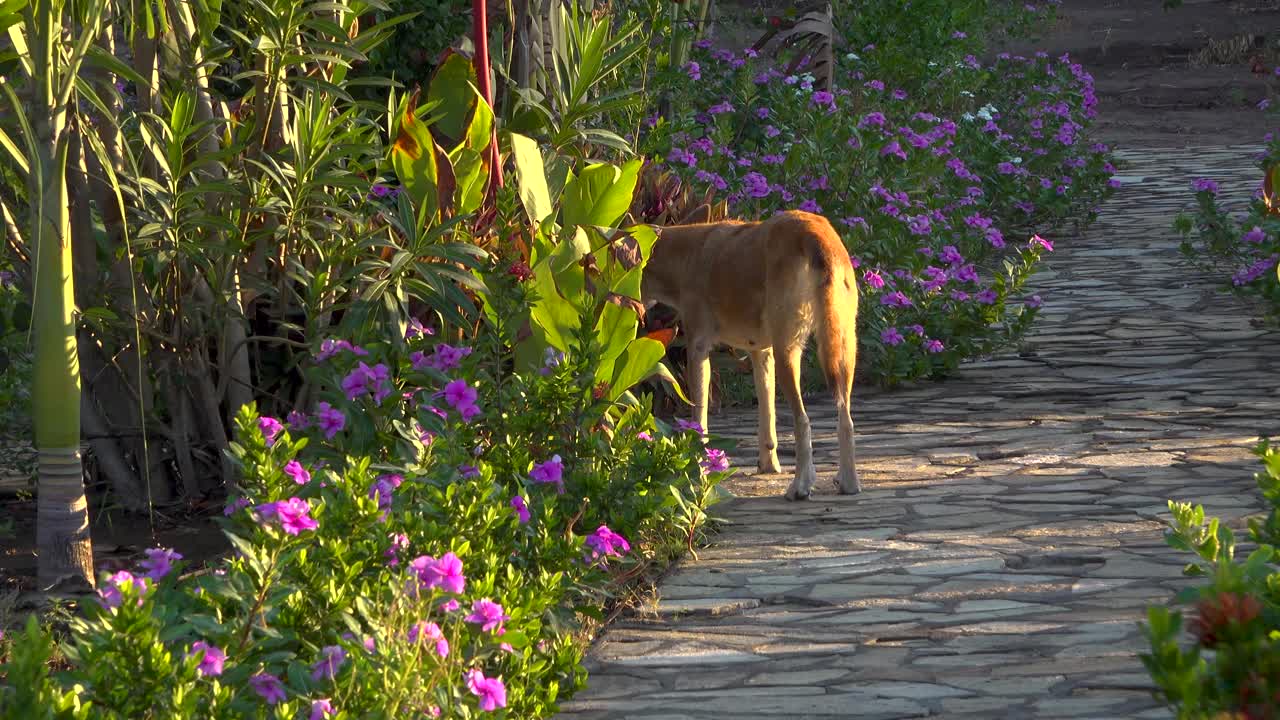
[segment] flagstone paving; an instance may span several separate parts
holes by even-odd
[[[564,708],[563,719],[894,718],[934,716],[988,718],[1159,718],[1171,716],[1153,697],[1138,654],[1145,646],[1137,624],[1149,603],[1167,602],[1186,582],[1179,573],[1188,556],[1166,547],[1161,536],[1168,498],[1194,500],[1236,524],[1260,508],[1249,450],[1259,436],[1277,431],[1280,339],[1252,324],[1250,311],[1180,259],[1170,220],[1188,202],[1191,177],[1217,177],[1240,203],[1256,184],[1251,147],[1122,151],[1124,185],[1084,235],[1062,232],[1055,252],[1029,285],[1047,302],[1039,323],[1021,351],[966,365],[955,378],[895,392],[857,391],[855,407],[862,495],[835,495],[837,449],[833,408],[814,399],[810,404],[821,477],[812,501],[791,504],[780,499],[790,476],[742,476],[729,484],[739,497],[718,509],[729,524],[697,558],[684,561],[660,584],[657,602],[608,628],[588,656],[589,687]],[[754,466],[754,411],[713,416],[711,430],[743,439],[735,461]],[[789,416],[780,417],[780,450],[790,453]]]

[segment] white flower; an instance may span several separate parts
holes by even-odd
[[[1021,164],[1023,160],[1021,157],[1013,157],[1011,160],[1012,163],[1016,165],[1017,164]]]
[[[961,118],[963,121],[970,122],[974,121],[974,115],[971,113],[965,112],[967,113],[962,114]]]
[[[959,95],[966,97],[974,97],[974,93],[970,91],[966,90],[961,90]]]
[[[977,111],[976,115],[979,119],[988,120],[986,121],[992,120],[992,116],[988,110],[984,107]]]
[[[851,53],[846,54],[845,59],[855,61],[860,60],[860,56],[855,53],[849,52]]]
[[[980,109],[989,113],[996,113],[1000,111],[995,106],[990,104],[986,104]]]
[[[927,65],[931,68],[936,67],[937,67],[937,62],[933,61],[929,61]]]

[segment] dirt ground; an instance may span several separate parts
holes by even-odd
[[[1100,114],[1099,139],[1121,146],[1184,146],[1257,143],[1270,128],[1256,103],[1267,97],[1280,105],[1280,81],[1273,72],[1280,59],[1273,50],[1280,41],[1280,1],[1187,0],[1181,8],[1164,11],[1159,0],[1065,0],[1060,12],[1061,21],[1037,41],[1012,44],[1007,49],[1020,53],[1042,49],[1056,55],[1066,51],[1087,66],[1096,78]],[[159,510],[150,518],[103,510],[99,493],[91,502],[96,563],[100,570],[113,570],[134,564],[145,548],[160,545],[175,548],[196,563],[222,552],[226,546],[212,518],[222,509],[220,501],[189,508]],[[15,483],[0,483],[0,600],[13,591],[31,591],[34,586],[35,507],[28,494],[16,491]],[[747,20],[784,4],[759,0],[723,3],[717,15],[728,21],[718,35],[733,44],[749,45],[757,32]]]

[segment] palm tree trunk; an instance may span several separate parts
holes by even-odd
[[[80,386],[76,334],[74,279],[66,169],[69,149],[66,105],[57,97],[57,83],[61,72],[61,8],[50,0],[34,0],[33,9],[32,82],[33,158],[28,176],[32,237],[37,259],[33,282],[34,352],[33,407],[36,445],[39,452],[37,520],[38,581],[41,588],[65,587],[68,582],[93,587],[93,561],[80,451]]]
[[[38,581],[41,588],[55,587],[69,580],[93,585],[92,551],[80,453],[80,385],[77,349],[69,202],[65,173],[68,147],[62,135],[67,131],[65,110],[57,107],[49,83],[43,83],[42,107],[54,111],[47,115],[35,114],[38,153],[42,155],[38,170],[34,167],[31,175],[40,186],[32,196],[39,199],[32,207],[37,259],[33,292],[35,338],[33,399],[36,446],[39,452],[38,502],[37,515]]]

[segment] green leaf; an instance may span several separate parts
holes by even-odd
[[[468,215],[477,209],[483,201],[485,189],[489,175],[482,156],[476,151],[466,147],[461,147],[454,151],[452,158],[455,181],[454,210],[455,215]]]
[[[510,145],[515,164],[521,201],[532,223],[539,224],[554,212],[554,208],[548,186],[541,152],[533,139],[516,133],[510,133]]]
[[[447,139],[446,146],[452,149],[466,138],[473,107],[477,103],[478,95],[474,89],[476,78],[474,67],[468,59],[458,53],[450,53],[443,63],[438,67],[431,80],[428,91],[428,101],[438,101],[442,114],[434,128]]]
[[[583,169],[580,175],[570,178],[566,184],[562,201],[564,225],[591,225],[610,227],[616,224],[630,206],[642,161],[635,159],[626,163],[622,169],[603,163],[590,165]]]
[[[478,152],[487,148],[493,138],[494,116],[493,110],[477,89],[473,85],[472,90],[475,96],[475,104],[467,130],[467,146]]]
[[[428,225],[433,224],[439,209],[438,187],[439,171],[435,150],[434,140],[427,126],[418,119],[414,110],[416,96],[406,103],[391,151],[391,158],[396,174],[418,211],[425,219]]]
[[[635,338],[628,346],[616,363],[617,367],[609,393],[609,400],[614,401],[624,392],[651,375],[659,364],[666,351],[661,342],[647,338]]]

